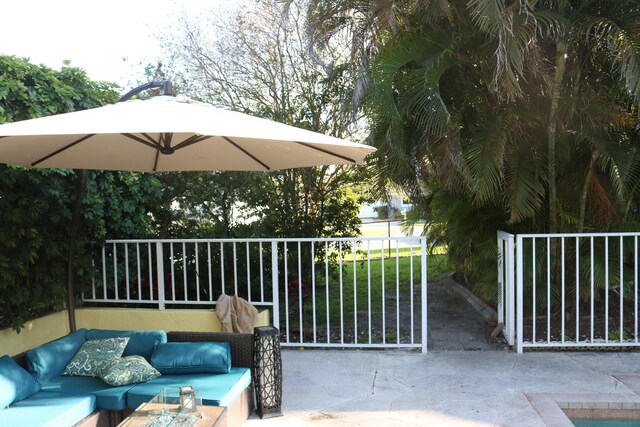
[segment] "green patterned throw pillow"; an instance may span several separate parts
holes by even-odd
[[[98,376],[106,383],[113,386],[141,383],[157,378],[161,375],[157,370],[148,363],[144,357],[136,355],[132,355],[120,359],[115,363],[108,367],[104,368],[99,372]]]
[[[80,347],[76,354],[66,367],[62,374],[63,375],[92,376],[96,376],[100,370],[113,364],[120,358],[129,340],[129,337],[118,337],[114,338],[87,341]]]

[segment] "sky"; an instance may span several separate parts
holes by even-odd
[[[127,90],[143,79],[140,63],[147,64],[160,54],[162,50],[154,36],[158,29],[169,24],[172,16],[180,12],[184,7],[190,13],[208,4],[231,3],[235,0],[188,0],[180,2],[176,0],[112,0],[101,2],[86,0],[3,0],[1,5],[0,44],[0,55],[13,55],[28,58],[31,63],[42,64],[58,70],[65,60],[72,61],[70,65],[84,69],[91,80],[104,80],[117,83]]]

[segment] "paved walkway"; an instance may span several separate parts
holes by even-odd
[[[449,277],[428,283],[428,339],[427,343],[429,351],[480,350],[497,350],[506,348],[506,342],[501,338],[492,338],[491,334],[496,325],[496,312],[484,305],[475,295]]]

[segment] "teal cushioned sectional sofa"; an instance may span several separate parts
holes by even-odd
[[[38,386],[29,390],[28,398],[7,388],[14,386],[3,381],[3,372],[0,368],[0,404],[4,387],[6,394],[17,399],[0,411],[0,426],[18,425],[22,427],[37,426],[69,426],[79,422],[84,426],[113,425],[137,407],[163,391],[165,387],[177,388],[189,384],[199,391],[205,405],[225,406],[236,408],[228,411],[236,421],[243,422],[253,408],[251,373],[253,365],[253,335],[246,334],[171,332],[169,341],[182,343],[168,345],[168,335],[163,331],[122,331],[89,329],[81,329],[75,332],[15,357],[19,369],[25,368],[37,382]],[[147,382],[120,386],[109,386],[98,377],[66,376],[61,373],[85,341],[105,338],[130,337],[122,356],[135,355],[143,356],[153,366],[155,348],[171,351],[158,357],[158,363],[167,363],[166,354],[182,349],[184,354],[194,355],[178,362],[181,366],[158,366],[159,372],[169,372]],[[216,346],[217,358],[212,364],[210,352],[203,350],[203,342],[225,343]],[[234,420],[228,420],[228,425],[234,425]],[[9,366],[10,371],[17,369]],[[5,373],[4,377],[12,377]]]

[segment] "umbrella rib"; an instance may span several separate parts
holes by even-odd
[[[123,133],[122,135],[148,146],[152,148],[157,150],[160,148],[160,144],[156,142],[150,142],[138,137],[135,135],[128,133]],[[148,135],[144,134],[150,139],[151,139]]]
[[[157,140],[156,142],[151,136],[150,137],[147,133],[143,132],[140,134],[143,135],[147,140],[148,141],[153,144],[158,144]]]
[[[174,147],[175,150],[181,149],[193,144],[200,142],[209,138],[211,138],[211,136],[199,135],[192,135],[192,136],[181,142]]]
[[[31,164],[32,167],[34,167],[41,163],[74,146],[79,143],[84,141],[89,138],[95,135],[96,134],[88,134],[69,144],[55,151],[36,161]]]
[[[356,160],[330,151],[310,144],[298,141],[291,141],[298,144],[332,156],[348,161],[355,164],[357,163]]]
[[[271,168],[249,152],[226,136],[222,136],[222,138],[228,142],[248,156],[255,161],[261,165],[267,170],[271,170]]]

